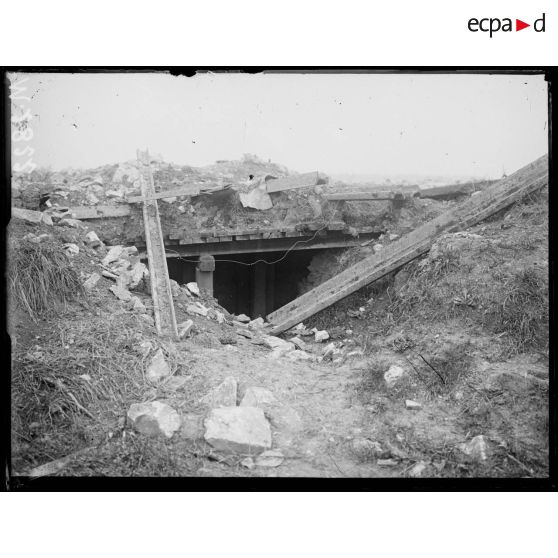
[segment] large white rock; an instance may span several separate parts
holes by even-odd
[[[201,304],[196,302],[197,303],[189,304],[186,307],[186,311],[188,314],[195,315],[199,315],[205,317],[207,316],[209,311],[206,307]]]
[[[406,408],[410,410],[419,410],[423,407],[422,406],[420,403],[413,400],[406,400],[405,403]]]
[[[262,409],[254,407],[222,407],[224,408],[213,409],[205,421],[205,440],[216,449],[227,452],[242,454],[258,454],[270,448],[272,443],[271,434],[271,429]]]
[[[43,219],[43,215],[41,212],[29,210],[21,208],[17,208],[13,207],[11,213],[12,218],[26,221],[32,223],[37,223],[35,224],[41,223]]]
[[[242,192],[239,193],[239,198],[243,207],[248,207],[260,210],[266,210],[272,208],[273,204],[271,198],[267,192],[265,183],[246,193]]]
[[[138,431],[149,436],[156,436],[163,435],[169,438],[180,428],[181,421],[179,415],[173,408],[166,404],[158,401],[154,401],[149,403],[132,404],[129,409],[127,415],[134,428]]]
[[[246,391],[244,396],[240,404],[241,406],[256,407],[262,407],[268,404],[272,404],[276,402],[276,399],[271,391],[265,388],[261,387],[249,387]]]
[[[147,377],[150,381],[155,382],[171,374],[170,368],[164,357],[162,349],[158,349],[158,350],[153,357],[147,369],[146,373]]]
[[[186,288],[187,288],[189,292],[197,296],[200,296],[200,291],[198,286],[196,282],[190,282],[186,284]]]
[[[249,316],[245,315],[246,314],[241,314],[237,316],[234,319],[241,323],[248,323],[251,321]]]
[[[233,376],[229,376],[220,384],[212,390],[205,396],[200,399],[200,402],[208,405],[213,408],[221,407],[236,406],[237,402],[237,381]]]
[[[187,337],[188,337],[192,334],[194,327],[194,322],[189,319],[177,325],[180,340],[181,339]]]

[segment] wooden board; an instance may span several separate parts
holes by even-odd
[[[327,177],[317,171],[313,172],[305,173],[294,176],[285,177],[276,179],[268,179],[266,182],[266,189],[267,193],[278,192],[288,190],[314,186],[320,183],[327,183]]]
[[[143,206],[143,213],[151,290],[153,299],[156,329],[159,335],[164,335],[178,340],[178,334],[173,300],[168,272],[165,248],[157,202],[149,197],[154,193],[153,176],[151,170],[148,152],[137,151],[139,175],[142,195],[145,199]]]
[[[103,218],[118,217],[130,215],[132,209],[127,205],[118,205],[114,206],[108,205],[96,205],[98,206],[90,207],[80,206],[70,207],[68,213],[73,218],[82,220]]]
[[[398,199],[403,199],[412,197],[419,189],[414,190],[372,190],[350,191],[334,192],[325,194],[326,199],[330,201],[386,201]]]
[[[481,221],[548,183],[548,156],[545,155],[508,177],[499,181],[479,194],[464,201],[453,208],[392,243],[379,253],[369,257],[354,265],[267,316],[268,321],[273,325],[272,333],[277,334],[288,329],[361,288],[401,267],[429,250],[433,243],[441,234],[454,232],[465,229]]]
[[[148,200],[153,200],[170,198],[184,196],[195,196],[204,193],[211,193],[223,190],[224,188],[220,186],[210,187],[204,187],[197,185],[185,185],[183,186],[159,192],[150,194],[147,196],[134,196],[126,198],[127,203],[139,203]]]

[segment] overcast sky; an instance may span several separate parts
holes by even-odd
[[[299,74],[291,75],[201,74],[191,78],[154,74],[16,74],[29,80],[22,84],[31,100],[17,100],[18,105],[31,108],[33,140],[11,144],[13,149],[28,145],[35,149],[32,162],[55,170],[69,166],[86,168],[134,159],[136,147],[145,148],[171,162],[200,166],[222,159],[236,159],[249,152],[299,171],[319,170],[327,173],[453,175],[501,176],[503,167],[508,174],[547,152],[547,86],[542,76],[438,75],[380,74]],[[13,160],[24,162],[24,156]]]

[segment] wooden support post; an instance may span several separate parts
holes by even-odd
[[[253,266],[252,287],[252,310],[251,312],[252,318],[262,317],[266,317],[266,270],[267,264],[260,262]]]
[[[204,290],[213,296],[213,286],[215,266],[215,260],[213,256],[208,254],[201,254],[196,268],[196,281],[200,290]]]

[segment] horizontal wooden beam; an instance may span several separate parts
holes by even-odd
[[[332,237],[316,238],[307,242],[302,242],[293,247],[295,240],[306,240],[302,238],[285,237],[272,239],[259,239],[235,240],[227,242],[219,242],[218,238],[211,242],[202,242],[195,244],[177,244],[165,243],[166,253],[166,258],[196,256],[207,252],[215,256],[219,255],[266,252],[284,252],[290,249],[294,251],[313,249],[347,248],[359,245],[363,239],[377,238],[379,232],[359,238],[348,237],[339,234]],[[145,252],[143,244],[135,243],[139,250]]]
[[[387,246],[380,253],[367,257],[267,316],[273,327],[272,332],[276,334],[286,330],[376,280],[396,270],[429,250],[436,239],[443,233],[450,233],[465,229],[483,220],[532,192],[548,184],[548,156],[543,156],[510,176],[489,187],[478,195],[470,198]]]
[[[325,195],[326,199],[330,201],[378,201],[401,200],[411,198],[419,193],[418,187],[405,187],[407,188],[395,189],[372,189],[336,191],[327,193]]]
[[[320,183],[326,183],[328,179],[326,175],[321,174],[317,171],[297,175],[275,179],[270,178],[266,180],[266,187],[267,193],[279,192],[287,190],[314,186]]]
[[[73,218],[82,220],[103,218],[120,217],[130,215],[132,209],[127,205],[97,205],[92,207],[80,206],[70,207],[67,215]]]
[[[162,191],[146,197],[138,196],[134,196],[126,198],[127,203],[139,203],[144,201],[177,197],[184,196],[196,196],[203,193],[207,193],[208,194],[226,189],[226,188],[219,186],[209,187],[205,187],[197,185],[185,185],[183,186],[163,191]]]

